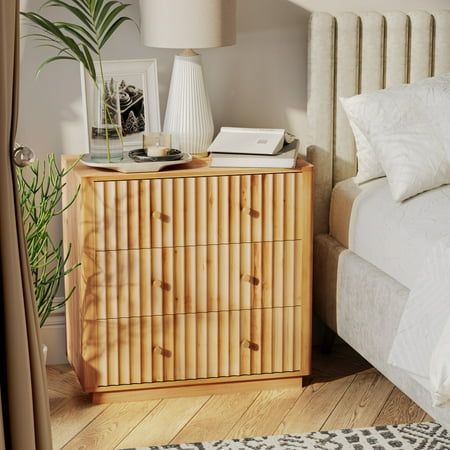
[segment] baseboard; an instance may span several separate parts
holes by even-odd
[[[66,345],[65,316],[64,309],[61,309],[51,315],[48,319],[45,325],[41,329],[41,336],[43,343],[48,346],[47,364],[50,365],[67,364]],[[61,299],[56,299],[57,301]]]

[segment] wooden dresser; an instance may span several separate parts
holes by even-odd
[[[144,174],[123,174],[89,168],[79,163],[68,177],[64,201],[81,185],[77,202],[63,216],[65,246],[72,244],[71,263],[81,260],[82,266],[66,278],[66,293],[76,286],[74,294],[66,307],[68,357],[85,391],[93,392],[93,401],[133,400],[255,388],[301,385],[301,377],[310,373],[311,342],[312,166],[300,160],[296,169],[211,169],[207,160],[195,160],[175,170]],[[76,161],[74,156],[64,156],[62,165],[66,167]]]

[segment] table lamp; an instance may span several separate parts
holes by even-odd
[[[219,47],[233,45],[236,39],[236,0],[140,0],[141,22],[141,32],[144,45],[152,47],[183,49],[175,58],[164,123],[164,132],[171,133],[173,147],[196,156],[205,156],[213,137],[214,127],[210,104],[204,81],[200,55],[192,49]]]

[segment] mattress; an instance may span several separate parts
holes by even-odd
[[[340,243],[396,280],[407,288],[411,289],[429,250],[436,242],[448,234],[450,227],[450,186],[444,186],[424,193],[400,203],[395,202],[392,198],[386,178],[382,178],[357,186],[351,178],[337,184],[332,193],[330,211],[330,234]]]

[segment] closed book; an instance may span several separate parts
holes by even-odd
[[[244,128],[226,127],[222,127],[219,133],[208,149],[212,153],[237,153],[258,154],[264,154],[271,155],[280,151],[284,145],[285,135],[285,129]]]
[[[285,168],[287,169],[296,167],[298,150],[297,145],[292,148],[291,144],[288,149],[282,151],[275,155],[263,155],[241,154],[217,153],[211,153],[210,167],[255,168]]]

